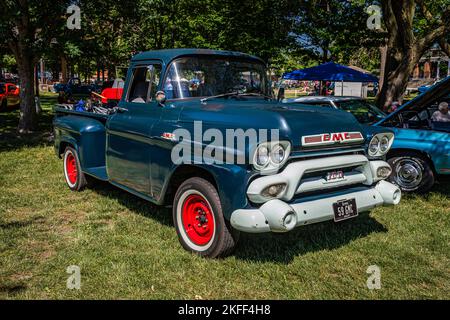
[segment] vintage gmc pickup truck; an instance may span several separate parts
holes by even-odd
[[[106,181],[137,196],[160,205],[173,204],[173,220],[180,242],[185,249],[207,257],[216,257],[228,254],[236,245],[240,232],[287,232],[296,227],[328,220],[342,221],[378,206],[398,204],[402,195],[399,188],[384,180],[391,174],[391,168],[383,159],[393,143],[394,134],[387,128],[361,126],[352,115],[338,110],[320,109],[308,106],[291,106],[272,101],[266,67],[259,58],[241,53],[198,49],[180,49],[144,52],[134,56],[128,71],[123,94],[115,113],[108,115],[76,111],[55,107],[54,129],[56,154],[63,158],[65,179],[70,189],[79,191],[95,178]],[[264,136],[264,130],[272,131],[270,137]],[[233,144],[229,144],[230,131]],[[251,139],[256,132],[258,139]]]

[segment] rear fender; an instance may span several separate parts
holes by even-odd
[[[68,115],[68,116],[57,117],[54,121],[55,147],[55,151],[59,157],[63,153],[66,146],[69,145],[73,147],[77,152],[79,157],[82,169],[85,170],[89,168],[101,167],[105,166],[106,131],[104,126],[99,120],[84,117]]]

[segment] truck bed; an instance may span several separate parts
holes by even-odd
[[[91,112],[85,111],[81,111],[71,110],[67,108],[68,104],[58,104],[54,106],[53,110],[55,114],[55,116],[65,115],[70,114],[85,117],[93,118],[98,120],[104,123],[108,119],[110,115]]]
[[[80,160],[82,171],[89,175],[102,180],[108,180],[106,169],[105,157],[106,141],[106,130],[105,125],[110,115],[84,111],[79,111],[67,109],[67,105],[55,105],[53,110],[55,115],[54,122],[53,120],[55,139],[55,151],[59,157],[67,146],[76,146]]]

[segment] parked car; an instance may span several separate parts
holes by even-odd
[[[57,93],[61,92],[62,91],[67,94],[88,94],[94,90],[94,86],[87,84],[83,84],[79,78],[72,78],[66,83],[60,83],[56,84],[53,86],[53,90]]]
[[[438,176],[450,174],[450,122],[435,122],[431,120],[432,114],[437,111],[438,103],[445,101],[450,103],[450,76],[444,80],[435,84],[419,96],[399,107],[396,112],[387,115],[369,102],[355,97],[304,97],[293,99],[285,99],[284,103],[299,103],[345,110],[353,114],[361,124],[389,127],[395,132],[395,140],[386,157],[393,169],[389,180],[397,185],[405,192],[426,192],[430,190]]]
[[[6,110],[8,106],[16,106],[20,104],[20,90],[18,86],[14,84],[10,83],[0,83],[0,110]]]
[[[101,102],[105,104],[118,101],[121,99],[123,92],[124,84],[124,80],[119,78],[117,78],[109,84],[103,87],[102,86],[101,97]]]
[[[437,111],[439,102],[450,102],[450,76],[437,83],[412,100],[400,106],[397,110],[375,124],[380,127],[388,127],[394,131],[396,138],[387,158],[393,169],[390,180],[399,186],[404,191],[426,192],[432,187],[439,175],[450,175],[450,122],[439,122],[433,121],[432,114]]]
[[[387,115],[372,103],[362,98],[357,97],[329,96],[305,96],[303,97],[285,99],[281,102],[291,104],[293,103],[310,105],[343,110],[351,113],[361,124],[368,125],[373,124],[384,118]]]
[[[179,49],[144,52],[133,57],[125,82],[124,93],[115,112],[109,115],[75,111],[56,106],[54,124],[56,155],[63,159],[65,180],[71,190],[79,191],[95,179],[103,180],[146,200],[160,205],[171,204],[173,219],[180,243],[185,249],[206,257],[224,256],[235,247],[240,233],[287,232],[296,227],[329,220],[340,221],[368,211],[377,206],[398,204],[401,197],[401,189],[384,180],[389,176],[391,169],[383,159],[395,138],[390,129],[379,127],[362,127],[351,114],[329,108],[281,105],[268,97],[270,90],[266,66],[259,58],[241,53],[199,49]],[[210,134],[225,136],[232,131],[232,145],[217,143],[217,147],[211,148]],[[278,133],[278,138],[247,139],[253,131],[262,134],[264,130]],[[186,147],[182,162],[176,156],[180,146]],[[227,161],[215,161],[219,153],[226,157]],[[241,140],[242,144],[235,143],[234,138]],[[185,78],[189,85],[183,87]],[[192,86],[194,78],[199,80]]]

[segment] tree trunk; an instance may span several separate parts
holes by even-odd
[[[379,87],[380,89],[383,85],[384,78],[385,72],[385,68],[387,51],[387,47],[386,46],[382,46],[379,48],[380,52],[380,68],[379,83]]]
[[[421,55],[419,54],[413,49],[408,50],[405,54],[398,51],[394,48],[387,47],[387,53],[385,65],[384,75],[381,88],[378,99],[379,103],[379,107],[386,112],[395,100],[401,104],[403,101],[403,95],[406,90],[410,75],[412,72]]]
[[[61,68],[62,78],[62,82],[65,83],[68,81],[68,72],[67,61],[65,57],[63,55],[61,58]]]
[[[18,73],[20,80],[20,116],[18,128],[18,133],[28,133],[37,129],[37,117],[34,98],[34,65],[33,60],[28,54],[24,53],[21,57],[27,57],[24,59],[18,60]]]
[[[384,75],[382,80],[382,84],[377,103],[380,108],[387,110],[394,100],[401,103],[408,84],[409,77],[420,58],[429,47],[438,40],[444,38],[448,31],[449,25],[450,7],[441,13],[441,17],[436,24],[430,23],[430,29],[425,36],[420,37],[416,37],[414,33],[414,18],[416,9],[421,10],[423,15],[429,20],[433,20],[434,16],[421,1],[415,0],[385,0],[381,2],[383,13],[383,19],[387,30],[386,49],[386,60],[384,64]]]

